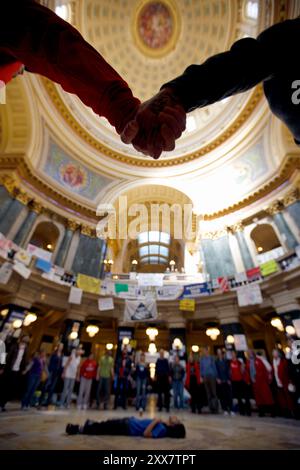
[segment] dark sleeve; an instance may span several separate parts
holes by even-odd
[[[161,88],[170,87],[188,112],[196,108],[205,106],[228,97],[250,89],[262,81],[272,78],[276,73],[299,70],[298,60],[294,57],[296,45],[300,39],[300,19],[295,19],[276,24],[261,33],[257,39],[245,38],[235,42],[229,51],[213,56],[201,65],[190,65],[182,75],[167,83]]]
[[[129,118],[135,114],[139,101],[133,95],[127,84],[93,47],[86,42],[78,31],[47,8],[30,0],[15,1],[11,0],[1,4],[0,37],[0,51],[13,57],[24,64],[29,71],[40,74],[60,84],[65,91],[76,94],[85,104],[93,109],[96,114],[106,117],[118,132],[122,131]]]

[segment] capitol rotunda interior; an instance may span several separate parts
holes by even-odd
[[[173,151],[165,152],[156,160],[123,143],[113,127],[78,98],[44,76],[26,71],[5,85],[5,102],[0,107],[0,345],[29,336],[29,355],[42,349],[49,358],[55,346],[61,343],[67,356],[73,348],[80,348],[84,359],[92,353],[97,362],[108,349],[115,360],[125,346],[138,357],[144,350],[151,378],[155,378],[155,363],[161,349],[170,359],[177,354],[186,362],[190,352],[198,357],[207,345],[212,356],[221,348],[230,360],[232,352],[262,354],[271,365],[273,350],[277,349],[289,359],[299,345],[300,333],[300,150],[288,128],[271,113],[261,83],[253,88],[187,114],[186,128]],[[141,101],[150,99],[164,83],[181,74],[191,64],[200,64],[210,56],[229,49],[237,39],[254,36],[274,24],[300,15],[300,0],[46,0],[40,2],[76,28],[82,35],[122,77]],[[128,397],[128,410],[110,410],[76,409],[76,387],[70,409],[32,405],[26,415],[17,400],[8,401],[5,413],[0,413],[0,449],[38,449],[153,449],[152,440],[122,436],[117,440],[108,436],[67,436],[64,431],[67,423],[135,415],[134,400]],[[200,415],[190,413],[189,405],[175,413],[186,426],[186,439],[156,439],[157,449],[300,449],[300,422],[290,417],[259,416],[252,396],[252,416],[225,416],[226,412],[212,413],[205,407]],[[156,418],[156,393],[149,393],[144,417]],[[37,400],[42,392],[41,384],[34,395]],[[162,411],[160,417],[166,420],[168,411]]]

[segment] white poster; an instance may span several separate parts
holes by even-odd
[[[113,298],[109,297],[110,298],[99,298],[98,301],[98,307],[100,311],[113,310],[114,308],[114,303]]]
[[[182,286],[175,286],[169,285],[171,286],[156,287],[156,291],[157,299],[160,300],[174,300],[178,298],[182,294],[183,290],[184,290]]]
[[[139,273],[138,278],[138,285],[141,286],[148,286],[159,287],[163,286],[163,282],[164,274],[154,273]]]
[[[238,287],[237,290],[238,305],[241,307],[250,305],[254,305],[259,304],[263,302],[263,300],[260,287],[258,284],[251,284],[240,287]]]
[[[36,245],[28,244],[27,249],[27,250],[29,253],[37,258],[41,259],[45,261],[51,262],[52,252],[47,251],[35,246]]]
[[[113,281],[109,280],[103,280],[101,283],[100,290],[100,294],[104,296],[107,295],[114,295],[115,293],[115,285]]]
[[[247,280],[247,276],[246,272],[239,272],[241,273],[236,273],[235,276],[235,281],[238,283],[246,282],[248,279]]]
[[[144,300],[126,300],[125,303],[124,317],[124,321],[149,321],[153,320],[157,318],[157,308],[156,301],[152,299],[146,299]]]
[[[80,305],[82,300],[82,296],[83,292],[82,289],[72,286],[70,290],[69,295],[68,302],[74,304]]]
[[[242,334],[235,334],[234,337],[234,344],[236,351],[246,351],[248,350],[247,339],[246,341],[246,336]]]
[[[4,262],[0,268],[0,283],[3,284],[7,284],[9,281],[11,277],[13,271],[13,267],[11,263],[7,262]]]
[[[300,338],[300,319],[294,319],[293,321],[294,329],[295,327],[297,337]]]
[[[29,278],[31,274],[31,270],[27,268],[24,264],[18,262],[13,265],[13,270],[23,277],[24,279],[28,279]]]
[[[31,262],[32,256],[30,253],[23,249],[21,249],[15,254],[14,259],[14,260],[22,263],[26,266],[29,266],[30,262]]]

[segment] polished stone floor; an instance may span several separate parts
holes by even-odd
[[[52,410],[42,411],[34,410],[22,412],[18,409],[17,404],[10,404],[7,413],[0,413],[0,449],[47,449],[108,450],[125,450],[140,449],[153,450],[154,446],[156,450],[238,449],[300,449],[300,422],[278,418],[260,418],[255,415],[251,417],[212,415],[204,413],[200,415],[194,415],[187,411],[177,412],[177,416],[182,420],[186,427],[187,435],[185,439],[172,439],[168,438],[155,440],[142,438],[105,436],[69,436],[65,434],[65,427],[68,422],[83,424],[86,419],[100,420],[136,415],[135,409],[111,411],[99,411],[95,410],[79,411],[75,408],[68,410]],[[150,403],[150,410],[143,415],[152,418],[158,414]],[[167,413],[159,413],[160,419],[167,419]]]

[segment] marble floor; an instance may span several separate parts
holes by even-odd
[[[33,410],[23,412],[18,409],[17,404],[10,404],[7,413],[0,413],[0,449],[41,450],[49,449],[74,450],[127,450],[138,449],[153,450],[153,441],[149,439],[120,436],[69,436],[65,434],[65,427],[68,422],[83,424],[86,419],[101,420],[136,415],[135,409],[111,411],[99,411],[95,410],[79,411],[75,408],[68,410],[49,410],[45,411]],[[180,411],[176,413],[186,426],[187,434],[186,439],[172,439],[168,438],[155,440],[155,450],[162,450],[239,449],[300,449],[300,422],[278,418],[260,418],[255,415],[251,417],[212,415],[204,413],[200,415],[194,415],[187,411]],[[154,418],[155,414],[155,408],[150,406],[150,411],[145,413],[144,417]],[[160,419],[167,419],[167,413],[159,413]]]

